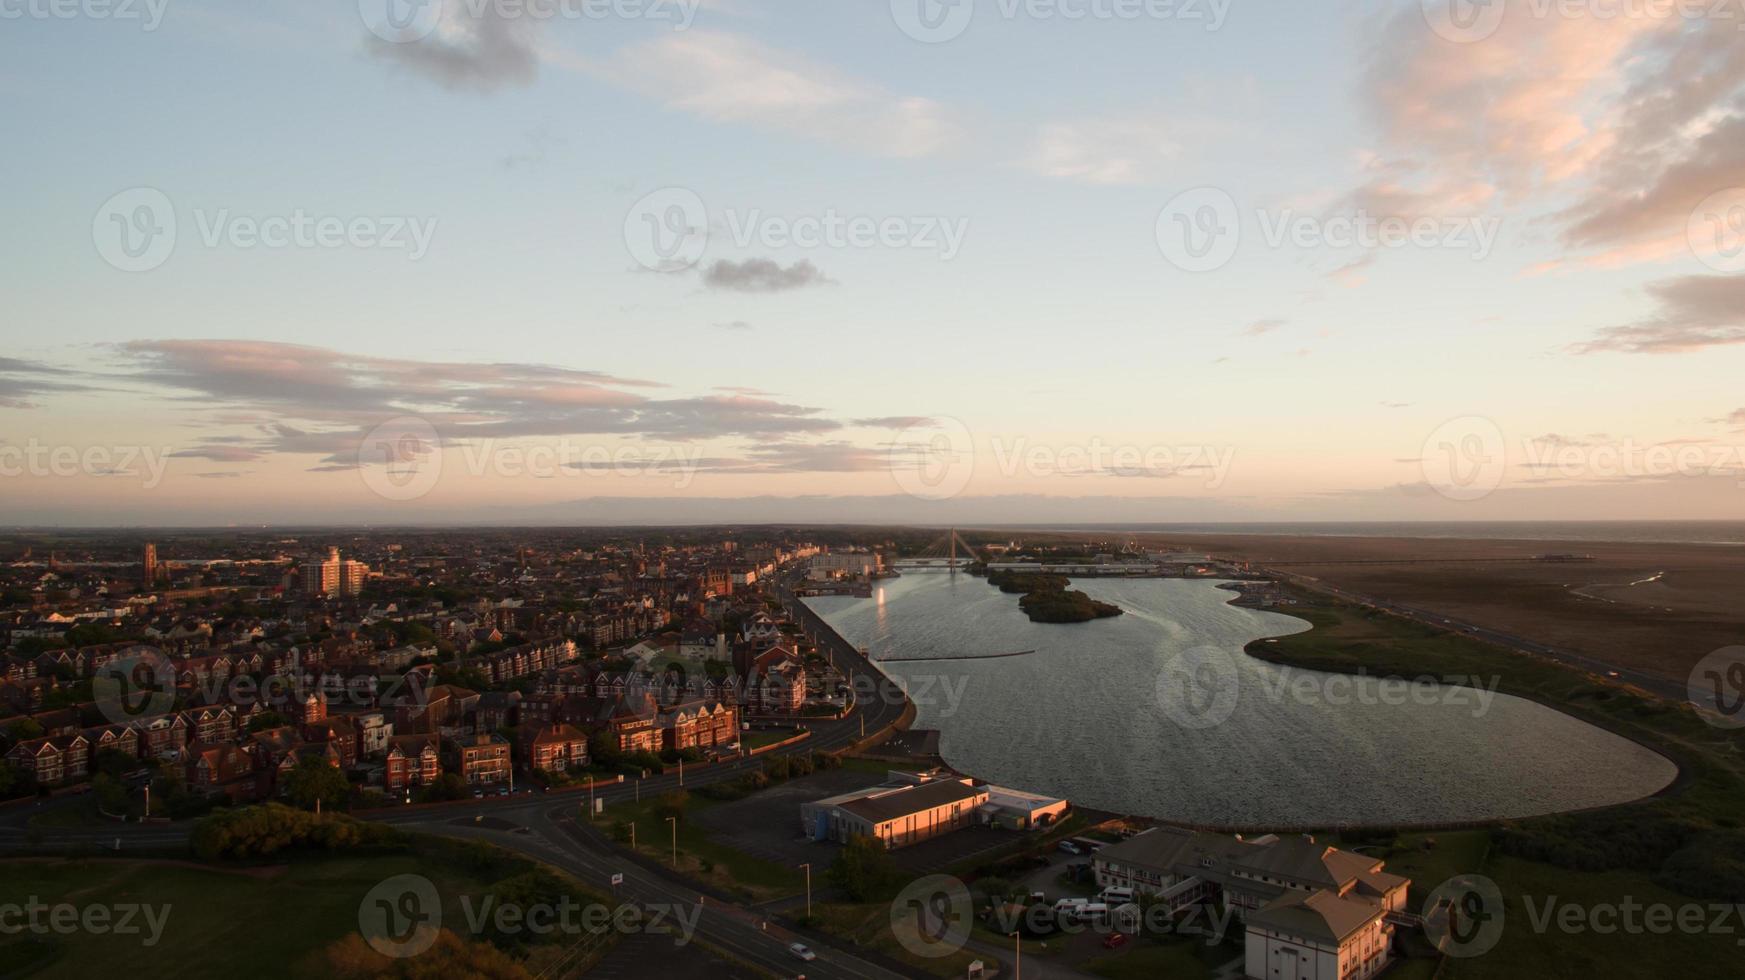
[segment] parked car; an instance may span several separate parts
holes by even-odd
[[[810,962],[816,959],[816,955],[809,947],[804,944],[796,942],[788,946],[788,950],[792,955],[801,960]]]
[[[1128,937],[1124,934],[1119,932],[1112,932],[1102,942],[1103,947],[1107,949],[1116,949],[1123,945],[1128,941]]]
[[[1071,840],[1063,840],[1057,846],[1057,850],[1066,853],[1074,855],[1079,855],[1083,853],[1076,842]]]

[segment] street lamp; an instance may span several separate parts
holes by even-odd
[[[1009,934],[1014,940],[1015,962],[1014,980],[1021,980],[1021,951],[1020,932],[1014,931]]]
[[[809,921],[812,917],[811,896],[810,875],[811,863],[804,863],[798,866],[805,871],[806,907],[806,916]]]
[[[664,818],[671,825],[672,837],[672,867],[676,870],[677,865],[676,856],[676,829],[677,817],[669,817]]]

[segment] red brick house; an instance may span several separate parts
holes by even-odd
[[[395,794],[403,793],[411,787],[432,785],[441,775],[440,759],[435,736],[422,735],[391,736],[385,758],[384,787],[387,792]]]
[[[462,778],[470,784],[502,782],[510,779],[511,767],[510,747],[507,740],[493,733],[476,735],[472,741],[461,744],[459,752]]]
[[[544,726],[531,740],[529,752],[532,768],[552,772],[561,772],[584,768],[588,762],[587,736],[579,730],[566,724]]]

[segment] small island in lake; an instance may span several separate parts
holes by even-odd
[[[987,580],[1003,592],[1022,594],[1018,604],[1031,621],[1045,623],[1073,623],[1122,615],[1121,607],[1093,599],[1082,591],[1067,589],[1069,581],[1064,575],[1003,571],[990,572]]]

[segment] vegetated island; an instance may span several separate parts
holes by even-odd
[[[1122,615],[1124,611],[1116,605],[1096,600],[1081,591],[1068,589],[1069,580],[1066,576],[1000,570],[988,573],[988,581],[1003,592],[1021,594],[1019,605],[1032,622],[1051,623],[1074,623]]]

